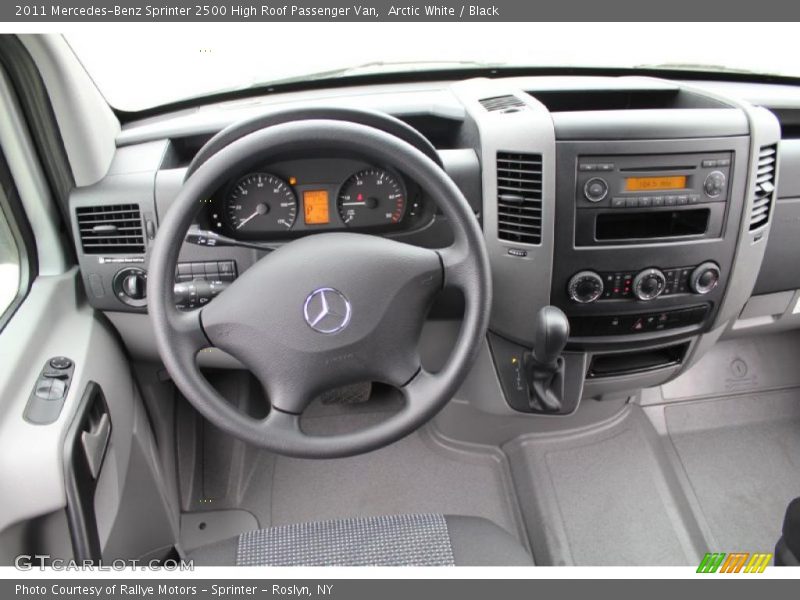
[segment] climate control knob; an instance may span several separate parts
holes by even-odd
[[[646,301],[652,300],[660,296],[664,290],[666,283],[666,278],[663,272],[658,269],[652,268],[644,270],[637,274],[633,281],[633,293],[639,300]]]
[[[717,264],[709,261],[702,264],[695,268],[690,277],[689,282],[690,288],[694,293],[703,295],[709,293],[716,287],[719,282],[720,276],[720,270]]]
[[[593,302],[599,298],[603,292],[604,288],[603,280],[596,272],[588,271],[582,271],[576,274],[569,280],[568,287],[568,293],[570,298],[574,301],[580,303],[589,303]]]

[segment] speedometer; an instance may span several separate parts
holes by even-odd
[[[293,226],[297,215],[297,199],[291,187],[281,179],[268,173],[259,172],[246,175],[237,181],[230,190],[225,200],[225,211],[231,228],[238,233],[253,234],[266,233],[287,230]]]
[[[402,220],[406,209],[406,196],[404,188],[398,178],[387,171],[382,169],[373,168],[361,171],[353,175],[345,182],[340,191],[337,202],[339,213],[344,223],[351,227],[371,227],[396,224]]]

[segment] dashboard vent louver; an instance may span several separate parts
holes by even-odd
[[[501,152],[497,153],[497,191],[498,239],[527,244],[537,244],[541,243],[542,199],[542,159],[540,154],[528,154]]]
[[[775,175],[777,164],[777,145],[769,145],[761,148],[759,152],[757,174],[755,188],[755,193],[750,216],[750,232],[768,223],[775,190]]]
[[[137,204],[120,204],[116,205],[90,206],[77,208],[76,212],[81,241],[84,253],[89,254],[133,254],[145,252],[143,227],[140,209]]]
[[[517,112],[525,107],[525,103],[520,99],[512,95],[504,95],[506,96],[501,96],[483,99],[478,102],[489,112]]]

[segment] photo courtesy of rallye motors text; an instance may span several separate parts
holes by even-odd
[[[260,591],[269,593],[273,596],[312,596],[311,586],[303,585],[288,585],[272,584],[267,586],[237,585],[204,585],[166,584],[150,585],[115,583],[109,583],[101,585],[72,585],[63,583],[33,585],[19,584],[15,585],[15,593],[17,597],[34,596],[39,597],[48,595],[57,596],[90,596],[101,597],[114,595],[140,597],[144,598],[158,595],[181,596],[185,597],[197,595],[201,592],[206,592],[213,597],[236,595],[252,595]],[[316,586],[315,595],[332,595],[334,584],[321,584]]]

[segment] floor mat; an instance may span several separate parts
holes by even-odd
[[[631,406],[614,421],[600,428],[567,436],[533,437],[516,441],[507,446],[520,503],[537,563],[552,565],[678,565],[697,564],[702,555],[703,539],[676,478],[669,466],[660,440],[639,407]]]
[[[716,551],[771,551],[779,536],[784,512],[789,501],[800,494],[800,389],[671,405],[664,408],[668,432],[715,539],[710,541]]]

